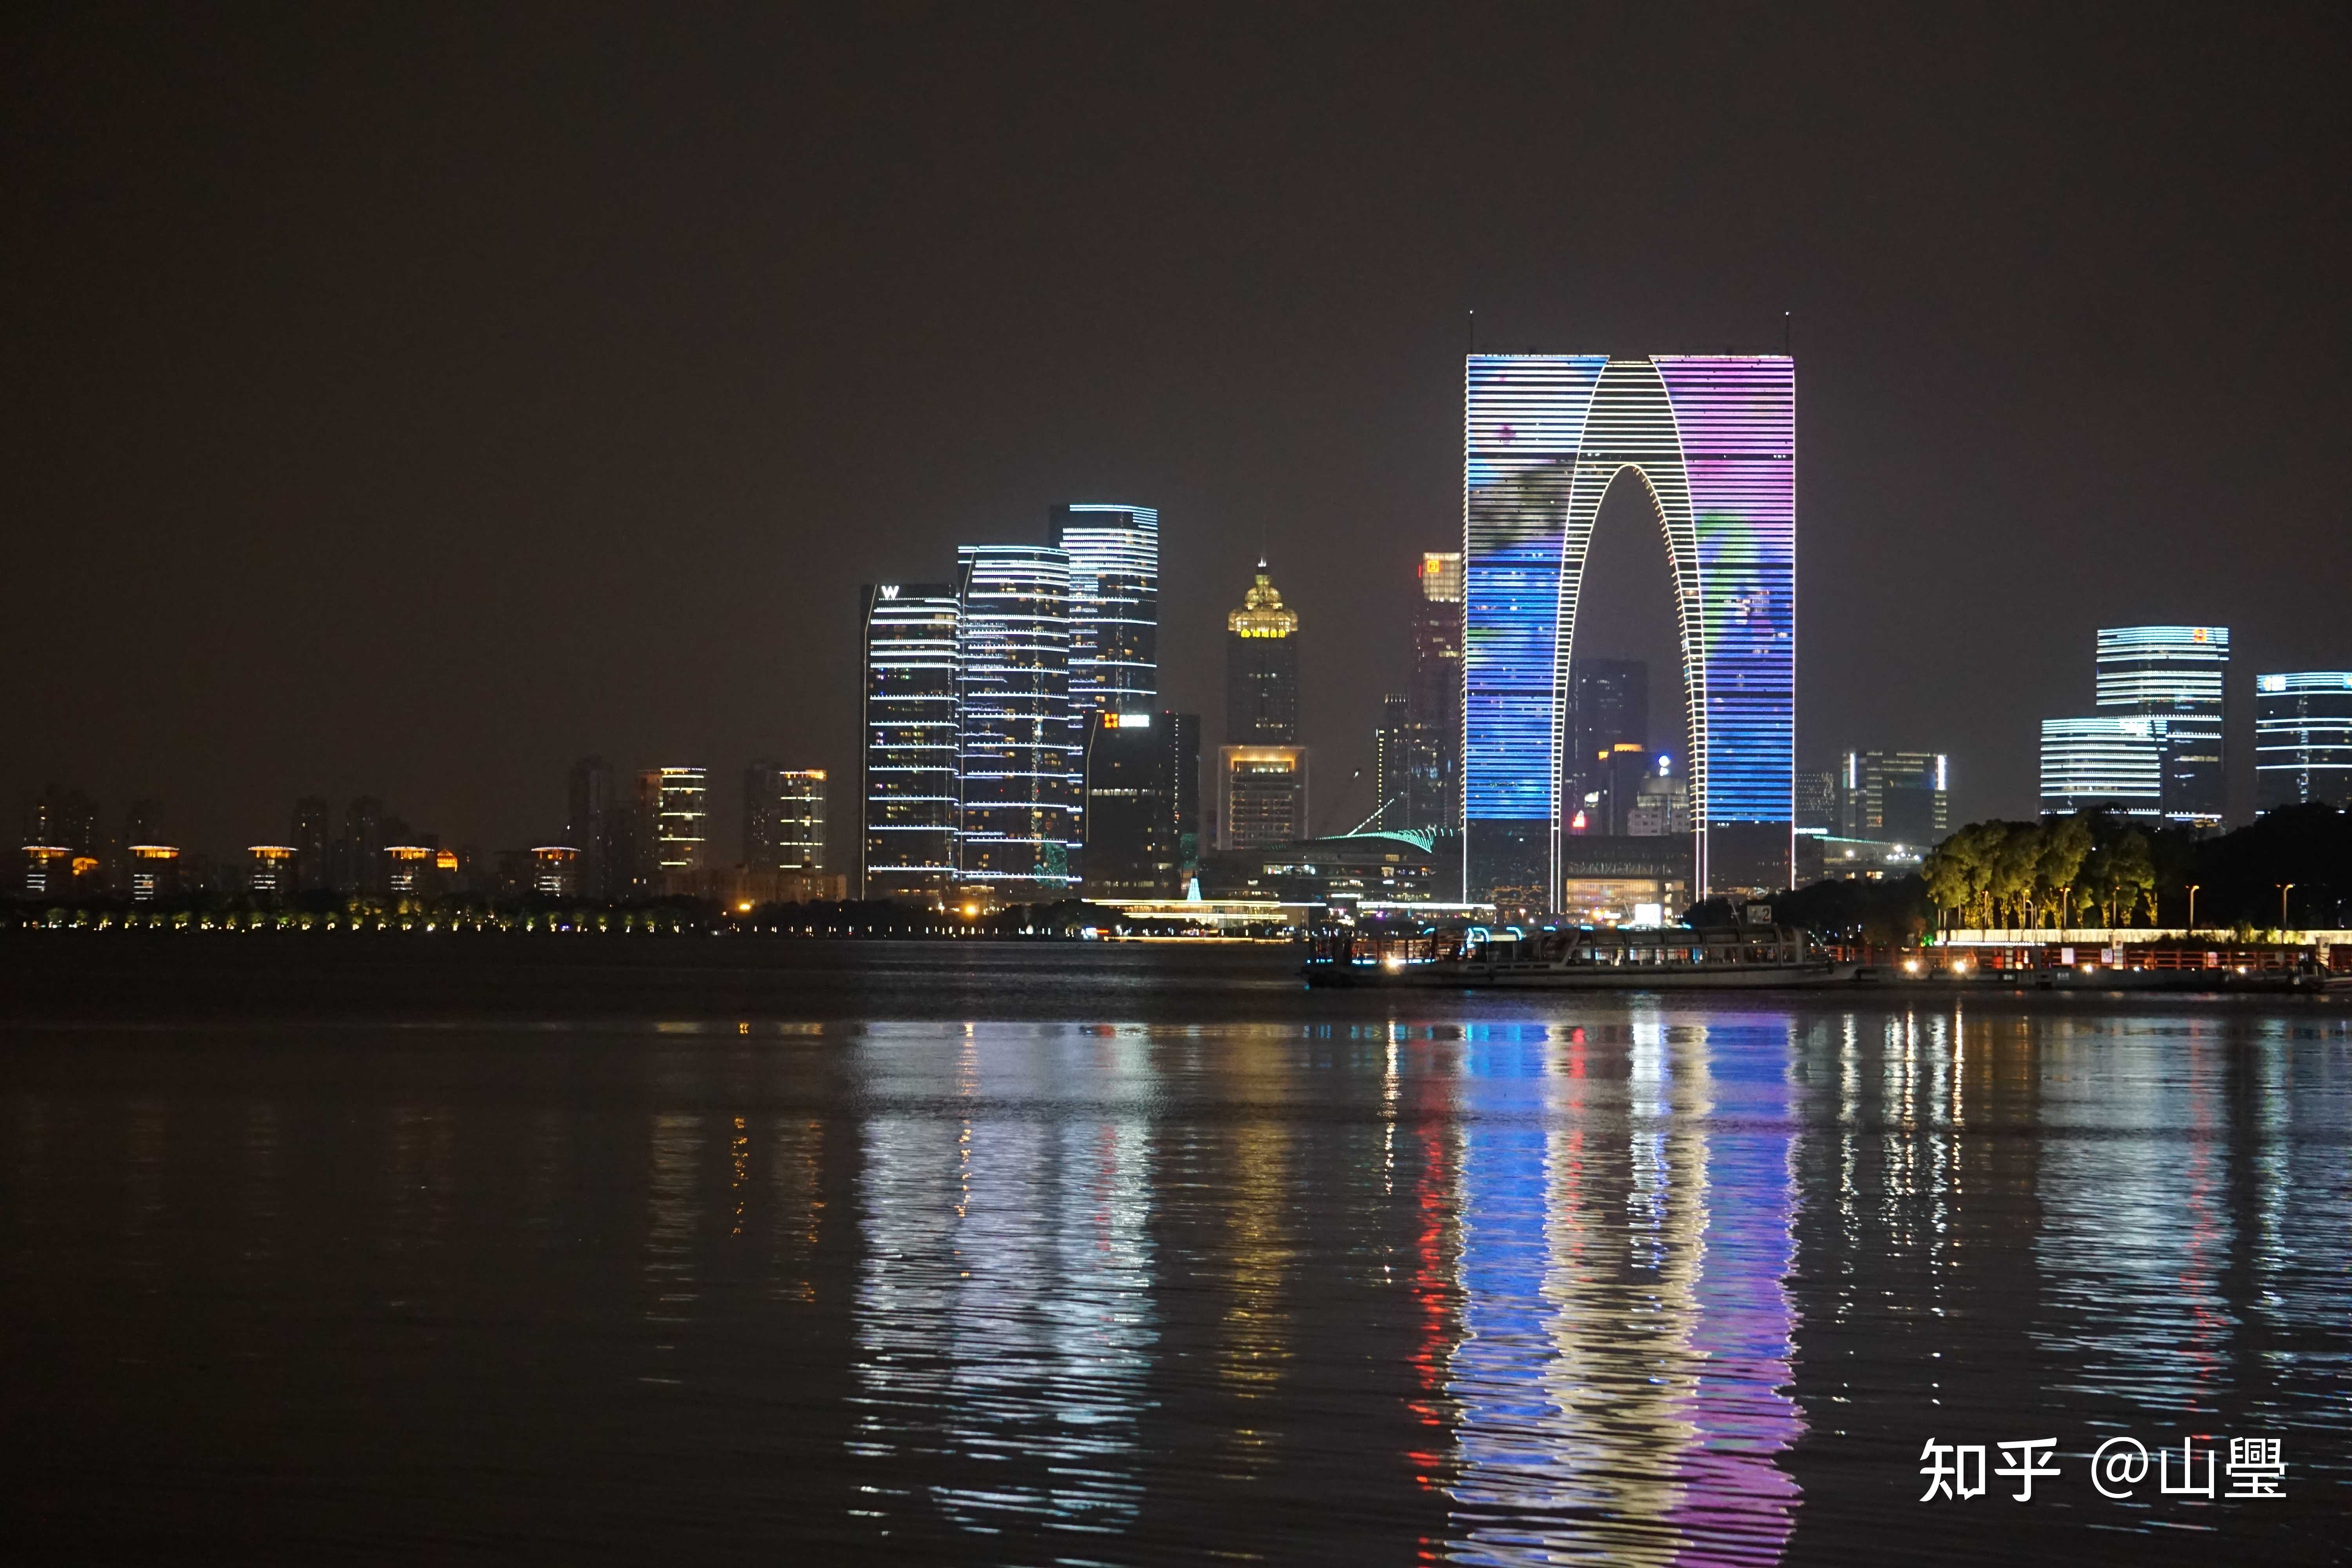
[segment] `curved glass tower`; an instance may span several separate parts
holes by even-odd
[[[1609,484],[1628,469],[1641,479],[1672,558],[1688,715],[1696,887],[1713,891],[1785,887],[1790,878],[1793,826],[1794,363],[1786,356],[1471,355],[1465,372],[1464,804],[1465,896],[1481,900],[1507,889],[1515,899],[1558,909],[1568,675],[1591,531]]]

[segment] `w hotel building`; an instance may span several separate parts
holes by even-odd
[[[1151,508],[1081,502],[1055,509],[1049,520],[1055,542],[961,545],[951,581],[869,585],[864,592],[863,824],[859,881],[861,897],[940,903],[961,889],[1012,902],[1066,898],[1081,879],[1074,857],[1084,842],[1083,777],[1089,720],[1103,712],[1145,712],[1156,707],[1158,517]]]
[[[1697,889],[1717,892],[1787,888],[1792,872],[1794,721],[1794,363],[1785,356],[1595,355],[1471,355],[1465,371],[1464,749],[1461,761],[1465,898],[1560,909],[1564,795],[1577,759],[1569,740],[1570,685],[1582,574],[1601,498],[1622,475],[1640,486],[1671,555],[1688,721],[1688,779]]]

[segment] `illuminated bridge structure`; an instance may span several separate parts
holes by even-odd
[[[1559,909],[1568,675],[1591,531],[1610,483],[1629,469],[1642,479],[1672,561],[1688,714],[1688,761],[1697,889],[1706,892],[1787,887],[1793,847],[1794,362],[1784,356],[1470,355],[1465,372],[1464,742],[1465,897],[1485,900],[1507,889]]]

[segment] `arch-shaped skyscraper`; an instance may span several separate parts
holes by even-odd
[[[1540,893],[1548,909],[1560,908],[1563,754],[1570,662],[1591,530],[1609,484],[1630,468],[1644,485],[1672,559],[1689,718],[1688,755],[1696,889],[1718,891],[1788,885],[1793,818],[1794,362],[1784,356],[1471,355],[1465,372],[1464,741],[1465,892],[1475,900],[1516,889],[1512,902]]]

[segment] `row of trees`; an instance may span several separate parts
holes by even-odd
[[[2337,927],[2343,924],[2352,889],[2352,814],[2316,803],[2269,812],[2248,826],[2220,835],[2180,827],[2143,827],[2103,812],[2028,822],[1986,821],[1963,826],[1927,855],[1919,873],[1927,898],[1948,922],[1986,928],[2034,929],[2087,924],[2118,927],[2147,921],[2158,925]]]
[[[2152,921],[2156,912],[2157,868],[2147,835],[2103,814],[2090,814],[2031,822],[1986,821],[1967,826],[1937,846],[1923,861],[1920,874],[1929,897],[1938,908],[1958,917],[1958,923],[1985,928],[2032,929],[2093,923],[2108,927],[2132,925],[2144,911]]]

